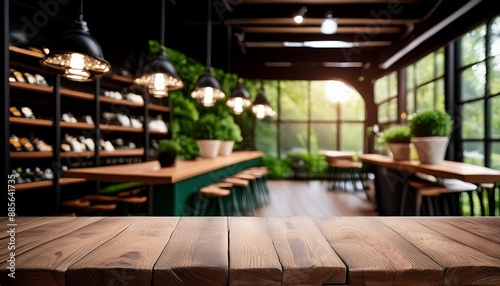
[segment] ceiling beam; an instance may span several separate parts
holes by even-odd
[[[420,22],[420,19],[387,19],[379,18],[381,19],[373,18],[336,18],[337,23],[340,25],[377,25],[381,26],[396,25],[400,25],[416,23]],[[225,24],[232,25],[293,25],[297,26],[292,17],[288,18],[247,18],[229,19],[225,21]],[[321,25],[325,18],[305,18],[301,26],[316,25]]]
[[[322,33],[319,26],[317,27],[242,27],[242,30],[246,33],[263,33],[302,34],[320,34]],[[336,33],[353,34],[396,34],[400,32],[400,27],[375,27],[367,26],[365,27],[339,27]]]
[[[395,2],[392,0],[308,0],[306,4],[357,4],[378,3],[384,3]],[[305,0],[239,0],[244,4],[305,4]],[[421,4],[423,0],[398,0],[397,3]]]

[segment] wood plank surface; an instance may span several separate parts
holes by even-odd
[[[229,280],[229,285],[281,285],[282,277],[282,268],[273,244],[265,218],[245,217],[229,217],[229,259],[230,263]]]
[[[166,285],[202,285],[206,286],[217,285],[227,285],[229,261],[228,256],[228,219],[224,217],[182,217],[179,222],[171,238],[159,258],[154,268],[153,285],[157,286]]]
[[[500,225],[497,224],[500,223],[500,218],[496,217],[491,220],[487,217],[474,217],[470,218],[460,217],[461,218],[449,219],[444,218],[446,222],[453,225],[457,227],[471,232],[477,235],[500,244],[500,235],[491,235],[500,233]],[[487,222],[492,222],[496,221],[498,223],[495,225],[491,225]]]
[[[69,221],[74,219],[74,217],[15,217],[15,222],[12,223],[15,224],[15,228],[16,234],[32,228],[37,227],[41,225],[50,223],[55,222],[62,222]],[[9,227],[6,225],[11,223],[7,221],[7,217],[5,223],[2,223],[2,230],[0,233],[0,238],[3,238],[9,236],[9,232],[3,231],[3,227],[6,226],[8,231]]]
[[[179,217],[150,217],[146,218],[136,217],[123,218],[133,222],[129,227],[69,267],[67,271],[66,281],[68,285],[74,286],[129,285],[151,285],[153,274],[153,267],[166,245],[179,220]]]
[[[411,219],[407,218],[377,218],[377,220],[393,229],[440,265],[445,268],[444,285],[500,285],[500,260],[487,255],[469,246],[465,245]]]
[[[90,180],[94,180],[112,182],[137,182],[147,184],[170,184],[212,171],[249,160],[260,158],[263,156],[263,152],[253,151],[237,151],[228,156],[221,156],[214,158],[197,158],[196,160],[178,161],[173,167],[160,168],[159,161],[154,161],[142,163],[118,165],[88,168],[72,168],[64,173],[64,177],[83,178]]]
[[[346,267],[327,241],[318,227],[312,219],[307,217],[292,217],[290,218],[268,218],[267,221],[270,233],[277,253],[283,269],[283,285],[311,285],[334,284],[346,284]]]
[[[7,263],[0,264],[0,285],[26,285],[49,286],[56,286],[65,285],[65,272],[68,267],[122,231],[133,222],[119,218],[104,218],[84,227],[41,245],[16,257],[16,262],[18,266],[15,280],[7,277]]]
[[[91,217],[75,219],[66,219],[61,217],[51,221],[50,223],[40,225],[36,227],[28,229],[16,234],[15,254],[18,255],[47,242],[62,236],[101,219],[97,217]],[[7,247],[2,247],[0,250],[0,261],[3,261],[9,257],[10,252]],[[0,239],[0,245],[8,245],[9,237]]]
[[[328,241],[336,252],[348,267],[348,285],[442,285],[443,277],[443,269],[415,247],[392,230],[373,218],[337,217],[339,218],[316,219],[317,223]]]

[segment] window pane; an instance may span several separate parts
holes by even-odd
[[[408,89],[414,87],[414,67],[416,66],[412,65],[405,69],[406,71],[406,84]]]
[[[256,122],[255,135],[255,143],[256,149],[277,158],[277,143],[276,145],[277,134],[276,123],[272,121],[266,119],[264,120],[259,120]]]
[[[500,170],[500,142],[493,142],[495,143],[491,143],[491,153],[490,160],[491,164],[490,167],[497,170]]]
[[[379,105],[378,106],[378,121],[381,122],[387,122],[389,118],[388,110],[389,106],[388,107],[388,102],[385,102]]]
[[[483,105],[484,103],[483,99],[472,103],[468,103],[463,105],[462,128],[462,137],[465,139],[484,139],[484,109]]]
[[[486,83],[485,80],[486,69],[484,63],[473,65],[473,66],[463,71],[461,75],[461,99],[464,101],[476,98],[483,97],[485,92],[485,87]]]
[[[389,94],[388,77],[386,76],[375,81],[375,97],[374,99],[377,104],[385,100],[389,97]]]
[[[485,59],[485,44],[484,39],[486,32],[486,28],[484,24],[478,28],[466,34],[462,37],[461,44],[461,48],[462,66],[464,66],[478,62]]]
[[[312,123],[311,126],[311,152],[314,153],[320,150],[337,150],[338,146],[337,139],[337,124],[333,123]]]
[[[308,81],[280,81],[281,93],[281,118],[284,119],[303,120],[307,120],[308,112]]]
[[[280,127],[281,143],[280,141],[281,149],[281,157],[285,158],[288,152],[298,149],[307,149],[307,123],[283,123]]]
[[[272,109],[277,112],[278,102],[278,87],[279,81],[275,80],[265,80],[264,82],[263,80],[265,94],[270,104]],[[256,96],[258,92],[257,90],[254,94]]]
[[[490,94],[493,95],[500,93],[500,56],[498,56],[491,59],[490,58],[489,67],[489,76]]]
[[[500,17],[496,17],[493,21],[490,27],[490,41],[489,50],[490,56],[500,55]]]
[[[341,125],[341,139],[340,150],[346,150],[359,152],[363,152],[364,142],[364,123],[345,123]]]
[[[464,162],[467,163],[482,166],[484,166],[484,152],[483,143],[481,142],[464,142],[462,146],[463,146],[463,154]]]
[[[407,105],[406,110],[407,114],[410,114],[415,113],[415,109],[414,96],[413,89],[409,89],[408,91],[407,89],[406,104]]]
[[[388,75],[389,83],[389,97],[392,97],[397,96],[398,91],[397,76],[397,72],[392,72],[392,73]]]
[[[441,48],[435,53],[436,57],[436,63],[435,61],[436,67],[436,73],[435,77],[440,77],[444,75],[444,53],[444,48]]]
[[[445,102],[444,79],[440,79],[435,82],[435,90],[436,94],[435,98],[436,100],[434,108],[440,110],[445,110]]]
[[[491,138],[496,139],[500,139],[500,96],[496,96],[496,97],[490,99],[489,106],[490,106],[491,114],[491,121],[490,123],[491,127],[490,132],[491,130]]]
[[[389,121],[397,121],[398,116],[397,107],[397,98],[394,98],[389,101],[388,113]]]
[[[420,112],[425,110],[434,109],[434,82],[431,82],[427,84],[418,88],[417,91],[417,112]]]
[[[427,82],[433,79],[434,77],[434,69],[435,65],[434,58],[434,54],[432,53],[419,60],[416,64],[416,74],[417,84],[421,84],[425,82]]]
[[[341,105],[341,120],[358,120],[363,121],[365,118],[365,103],[363,99],[355,90],[351,89],[351,94]]]
[[[337,103],[332,101],[329,96],[333,97],[336,96],[335,91],[332,92],[331,88],[325,83],[328,81],[311,81],[311,120],[337,120]]]

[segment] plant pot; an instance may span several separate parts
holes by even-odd
[[[233,150],[234,145],[234,141],[222,141],[220,147],[218,155],[221,156],[227,156],[231,154]]]
[[[393,159],[396,161],[406,161],[410,160],[410,144],[408,143],[389,143],[388,146],[390,150],[392,153]]]
[[[414,145],[421,163],[430,164],[441,164],[444,160],[446,149],[448,145],[449,141],[448,137],[435,136],[431,137],[412,137],[411,141]]]
[[[160,153],[158,156],[158,160],[162,168],[163,167],[169,167],[174,165],[176,160],[176,156],[178,156],[174,153],[164,152],[166,153]]]
[[[219,140],[197,140],[200,149],[201,157],[206,158],[214,158],[218,156],[219,151],[221,143],[221,141]]]

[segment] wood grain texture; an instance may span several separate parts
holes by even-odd
[[[346,267],[325,238],[322,233],[312,219],[307,217],[294,217],[290,218],[268,218],[267,221],[270,233],[277,253],[283,269],[283,285],[311,285],[334,284],[342,284],[346,283]]]
[[[416,218],[411,220],[413,220],[442,234],[465,245],[469,246],[486,254],[487,255],[500,259],[500,244],[489,239],[480,236],[476,234],[476,231],[483,232],[479,228],[486,228],[486,226],[478,224],[478,227],[473,230],[466,230],[458,227],[450,223],[450,219],[444,218],[435,218],[431,219],[425,218]],[[497,233],[500,233],[500,229],[497,229]],[[461,222],[461,219],[456,220]],[[491,229],[490,232],[490,237],[491,236]]]
[[[123,285],[152,285],[153,267],[168,241],[180,218],[168,217],[154,217],[146,218],[134,217],[126,219],[134,222],[129,227],[71,266],[67,271],[66,281],[68,285],[80,286]]]
[[[446,222],[455,226],[473,233],[477,235],[492,241],[500,245],[500,235],[492,235],[492,233],[500,233],[500,220],[498,217],[490,219],[489,217],[474,217],[470,218],[460,217],[461,218],[445,219]]]
[[[62,236],[69,232],[74,231],[82,227],[101,219],[96,217],[83,218],[76,220],[70,217],[66,218],[58,217],[48,223],[37,226],[18,233],[16,233],[16,246],[15,253],[18,255],[54,239]],[[8,258],[10,252],[5,246],[0,249],[0,261],[3,261]],[[5,237],[0,240],[0,245],[6,245],[10,237]]]
[[[45,217],[47,218],[41,217],[15,217],[15,222],[13,223],[17,225],[15,226],[16,234],[26,230],[46,224],[54,222],[62,222],[69,221],[75,218],[71,217]],[[7,231],[8,229],[7,224],[11,222],[7,222],[7,218],[5,218],[5,222],[2,225],[2,230],[0,233],[0,238],[4,238],[10,235],[5,231],[3,231],[3,227],[7,227]]]
[[[230,274],[229,285],[281,285],[282,277],[282,268],[280,263],[269,232],[265,218],[243,217],[229,217],[229,239],[230,243],[229,248]]]
[[[316,219],[318,225],[333,248],[348,267],[348,285],[442,285],[443,277],[443,269],[411,244],[396,233],[373,218],[338,217],[340,218]]]
[[[408,218],[378,218],[377,220],[388,226],[414,245],[440,265],[445,268],[444,285],[500,285],[500,260],[487,255],[484,253],[461,243]]]
[[[7,278],[5,271],[7,263],[1,264],[1,274],[0,285],[26,285],[49,286],[56,286],[65,285],[65,272],[69,266],[76,262],[122,231],[132,223],[131,221],[118,218],[103,218],[91,224],[46,243],[16,257],[16,264],[22,265],[22,269],[18,269],[15,281]]]
[[[160,168],[158,161],[154,161],[142,163],[119,165],[88,168],[74,168],[69,170],[64,173],[64,177],[84,178],[90,180],[95,180],[113,182],[138,182],[148,184],[170,184],[235,164],[262,157],[264,153],[255,151],[237,151],[228,156],[222,156],[214,158],[197,158],[196,160],[182,161],[178,161],[173,167]]]
[[[153,286],[172,285],[202,285],[206,286],[217,285],[227,285],[229,261],[228,254],[228,219],[224,217],[183,217],[180,220],[171,238],[163,251],[154,267]]]

